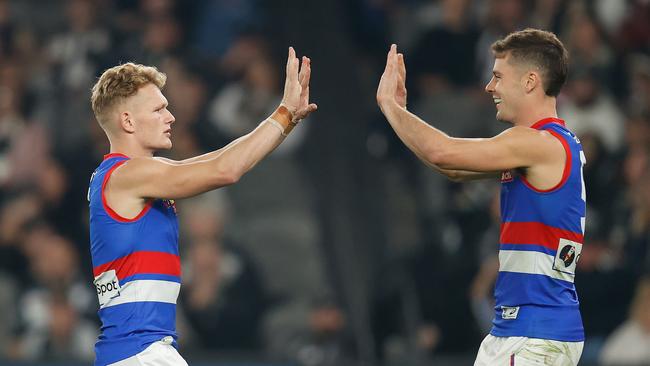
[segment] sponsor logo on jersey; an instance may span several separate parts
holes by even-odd
[[[560,239],[558,249],[554,261],[553,265],[553,269],[561,272],[571,274],[575,274],[575,268],[580,256],[581,252],[582,245],[578,243],[565,239]]]
[[[104,306],[110,300],[120,295],[120,288],[119,281],[116,275],[116,270],[109,270],[95,277],[94,283],[99,300],[100,306]]]

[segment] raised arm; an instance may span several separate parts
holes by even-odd
[[[405,71],[402,55],[397,53],[396,46],[392,45],[388,54],[386,66],[377,91],[377,101],[383,113],[398,136],[411,151],[429,166],[455,180],[479,179],[498,176],[501,171],[518,168],[528,168],[535,166],[551,165],[561,160],[564,153],[561,143],[548,132],[535,130],[527,127],[514,127],[493,138],[483,139],[473,139],[453,138],[426,123],[406,109],[401,95],[405,95],[404,85]]]
[[[284,96],[281,104],[275,112],[251,132],[237,139],[221,149],[199,156],[181,161],[177,161],[161,158],[134,158],[116,169],[109,183],[110,190],[120,195],[142,198],[167,198],[174,199],[188,197],[237,182],[241,177],[280,144],[298,122],[317,109],[316,105],[309,102],[310,59],[303,56],[301,66],[293,48],[290,48],[287,63]]]
[[[396,60],[396,65],[391,65],[397,73],[391,74],[396,78],[394,86],[387,80],[388,75],[382,76],[382,82],[379,83],[382,89],[378,90],[377,99],[380,105],[387,103],[387,99],[393,100],[402,109],[406,111],[407,98],[406,79],[406,69],[403,54],[397,53],[395,48]],[[444,175],[451,180],[457,182],[472,180],[496,178],[500,176],[501,172],[475,172],[457,169],[445,169],[433,163],[418,151],[407,144],[420,160],[426,165],[439,173]],[[399,134],[399,131],[395,130],[402,141],[406,143]],[[390,53],[387,62],[387,71],[389,66],[388,63],[390,60]],[[380,96],[380,90],[382,90],[382,94]]]

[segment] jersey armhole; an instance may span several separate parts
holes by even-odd
[[[565,155],[566,159],[562,177],[559,183],[552,187],[544,190],[534,187],[522,174],[521,178],[522,182],[529,188],[534,191],[538,193],[549,193],[557,190],[561,188],[567,181],[569,177],[571,171],[572,161],[572,157],[571,150],[567,142],[560,134],[555,131],[551,130],[545,130],[548,132],[560,141],[565,151]]]
[[[143,208],[138,215],[132,218],[126,218],[120,215],[111,208],[108,204],[105,194],[105,189],[110,177],[114,170],[126,162],[128,160],[123,160],[115,164],[105,173],[102,184],[101,189],[101,195],[103,208],[110,217],[119,222],[125,223],[129,223],[134,222],[138,220],[146,214],[152,205],[152,200],[147,200]]]

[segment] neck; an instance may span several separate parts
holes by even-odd
[[[521,113],[518,119],[514,121],[513,125],[529,127],[545,118],[557,118],[556,101],[555,97],[544,96],[543,101],[536,101],[530,105],[522,109],[526,113]]]
[[[152,150],[144,148],[133,140],[127,139],[114,139],[109,138],[110,144],[110,153],[120,153],[125,155],[131,158],[138,157],[152,157],[154,153]]]

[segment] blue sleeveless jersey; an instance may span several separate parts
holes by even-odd
[[[549,117],[534,124],[532,128],[549,132],[563,144],[566,155],[566,163],[562,178],[557,186],[545,191],[534,188],[524,177],[513,170],[502,173],[501,204],[502,224],[501,228],[499,258],[499,272],[495,288],[495,317],[491,334],[498,337],[518,336],[565,341],[584,341],[584,333],[574,281],[576,264],[581,252],[585,225],[586,195],[582,171],[585,160],[579,139],[565,127],[563,120]]]
[[[142,351],[152,343],[171,336],[175,347],[177,337],[175,329],[176,303],[180,287],[180,263],[178,247],[178,225],[173,201],[159,199],[148,201],[141,213],[133,219],[127,219],[120,216],[107,205],[104,195],[104,189],[111,173],[129,158],[121,154],[108,154],[92,175],[88,193],[90,220],[91,252],[95,284],[100,308],[98,313],[102,323],[101,333],[95,347],[96,355],[95,365],[106,365],[132,356]]]

